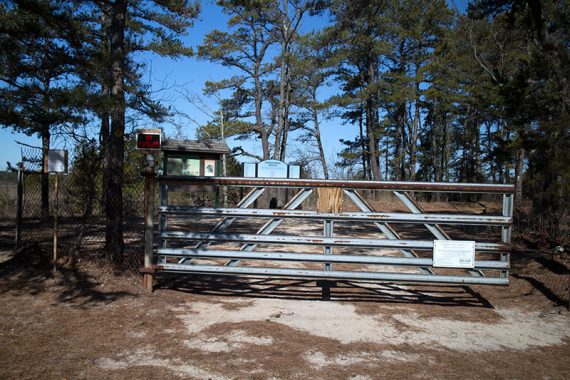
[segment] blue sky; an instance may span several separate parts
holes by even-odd
[[[216,109],[215,99],[210,99],[201,95],[205,81],[215,81],[230,77],[233,72],[219,65],[193,58],[171,59],[146,55],[139,57],[147,63],[146,79],[152,86],[158,98],[162,100],[164,104],[181,110],[191,115],[195,122],[179,118],[175,118],[174,122],[183,125],[183,132],[186,137],[195,138],[196,123],[200,124],[208,121],[209,117],[184,99],[179,93],[186,91],[201,97],[209,108]],[[214,29],[225,30],[227,18],[213,0],[202,1],[202,11],[200,17],[185,39],[188,45],[195,47],[201,43],[205,34]],[[41,144],[39,137],[14,133],[10,130],[2,128],[0,132],[0,170],[5,170],[7,160],[13,164],[20,161],[20,147],[16,141],[36,146]],[[340,120],[333,119],[323,122],[322,127],[323,142],[327,159],[333,160],[341,147],[339,139],[353,139],[357,133],[357,126],[342,125]],[[305,18],[301,30],[306,31],[314,29],[319,29],[327,23],[326,19],[313,18]],[[51,149],[73,149],[72,143],[66,138],[53,138]],[[254,153],[261,154],[260,144],[253,142],[236,142],[230,139],[228,142],[230,146],[243,145]],[[166,135],[174,136],[175,130],[171,122],[158,125],[164,129]],[[459,9],[464,10],[467,2],[458,0],[454,3]],[[453,0],[448,0],[448,4],[453,5]],[[295,148],[291,147],[288,152],[293,152]],[[290,156],[288,160],[294,158]]]

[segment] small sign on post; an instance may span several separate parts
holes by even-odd
[[[47,165],[44,169],[45,172],[55,174],[55,192],[54,219],[53,248],[53,271],[55,272],[57,269],[58,245],[58,225],[59,191],[59,175],[62,173],[67,173],[68,167],[68,152],[65,150],[49,150],[47,155],[48,159]]]
[[[438,240],[433,241],[433,266],[436,267],[459,268],[468,268],[473,269],[475,265],[475,241]]]
[[[68,151],[64,150],[48,150],[48,164],[46,168],[44,168],[44,172],[49,173],[67,173],[68,169]]]
[[[161,150],[161,137],[162,133],[160,129],[141,129],[137,131],[136,140],[136,149],[141,150],[151,151],[156,150]]]

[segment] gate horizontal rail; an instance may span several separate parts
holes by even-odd
[[[367,247],[390,248],[423,249],[432,250],[434,246],[434,241],[379,239],[351,238],[342,237],[332,238],[317,236],[270,235],[238,234],[204,233],[183,232],[175,231],[167,231],[160,234],[161,239],[171,239],[194,240],[217,242],[231,242],[265,244],[294,244],[326,246]],[[477,242],[474,250],[482,252],[500,252],[509,249],[507,245],[496,243],[485,243]]]
[[[353,280],[380,281],[386,281],[432,283],[465,284],[496,285],[508,285],[508,278],[494,277],[479,277],[439,275],[432,275],[401,273],[378,272],[353,271],[297,269],[268,268],[252,267],[239,267],[196,265],[172,264],[159,264],[154,267],[155,270],[161,271],[167,273],[184,273],[193,274],[197,273],[208,274],[241,275],[276,276],[291,278],[298,278]]]
[[[160,176],[161,203],[157,210],[160,219],[157,246],[145,249],[145,274],[159,273],[206,274],[248,276],[270,276],[317,279],[462,284],[507,285],[510,266],[510,242],[512,223],[514,186],[509,184],[482,184],[370,181],[287,179],[216,177]],[[450,235],[441,228],[446,225],[459,226],[482,226],[501,229],[499,242],[476,241],[473,268],[434,267],[433,249],[435,240],[451,240]],[[444,213],[440,212],[426,213],[408,192],[433,192],[495,194],[504,196],[502,215]],[[185,192],[215,188],[217,186],[253,188],[235,208],[194,207],[168,204],[168,191]],[[322,212],[298,209],[309,196],[319,195],[314,188],[342,188],[347,199],[361,211],[333,212]],[[356,189],[392,191],[410,212],[377,212]],[[249,209],[265,193],[265,189],[271,187],[301,189],[282,209]],[[343,236],[334,236],[333,222],[345,223],[368,222],[379,238]],[[323,234],[318,236],[305,235],[310,229],[300,234],[273,233],[286,220],[305,220],[309,223],[322,222]],[[426,230],[433,236],[433,240],[403,238],[393,227],[411,224]],[[268,221],[254,233],[231,232],[234,221],[264,219]],[[208,233],[169,228],[169,219],[179,220],[175,225],[179,227],[187,222],[198,223],[214,222]],[[420,273],[384,271],[384,267],[390,268],[415,267]],[[291,262],[306,264],[309,267],[282,267]],[[151,220],[147,219],[146,231],[153,237],[152,228]],[[294,252],[281,252],[282,246],[295,246]],[[154,180],[154,173],[147,171],[147,180]],[[393,249],[401,252],[404,257],[396,257]],[[382,250],[393,250],[387,255],[378,253]],[[315,247],[321,247],[321,253],[314,253]],[[154,214],[151,201],[146,204]],[[322,269],[313,269],[315,265],[322,265]],[[216,264],[221,260],[230,260],[222,264]],[[279,244],[278,250],[271,247]]]
[[[401,191],[430,192],[478,193],[484,194],[487,193],[495,194],[514,193],[514,185],[508,184],[482,184],[460,183],[424,182],[382,181],[356,181],[334,180],[296,179],[283,179],[228,177],[199,177],[177,176],[160,176],[159,180],[161,184],[186,185],[190,186],[197,185],[219,185],[253,187],[277,187],[300,188],[328,188],[333,187],[340,188]]]
[[[425,214],[362,212],[324,213],[319,213],[315,211],[293,210],[248,209],[212,208],[200,208],[180,206],[160,206],[159,212],[166,215],[193,215],[217,217],[249,217],[272,218],[285,218],[341,220],[389,222],[416,223],[421,224],[430,223],[445,224],[474,225],[509,226],[512,222],[512,217],[496,216],[433,214]]]
[[[418,267],[433,265],[433,260],[429,258],[414,258],[383,256],[330,255],[306,253],[261,252],[253,252],[229,250],[202,250],[188,249],[162,248],[157,251],[158,255],[162,255],[176,257],[186,257],[207,258],[216,259],[221,258],[251,260],[290,261],[295,261],[321,263],[364,264],[375,265],[419,266]],[[509,269],[509,263],[497,261],[475,260],[475,268],[483,270],[500,270]]]

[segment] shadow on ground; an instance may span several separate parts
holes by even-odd
[[[103,291],[99,289],[99,284],[94,276],[79,268],[75,265],[69,264],[58,268],[57,272],[53,271],[52,264],[48,254],[44,252],[39,244],[34,244],[17,250],[11,258],[0,264],[0,294],[7,293],[37,295],[48,291],[56,296],[58,302],[71,304],[77,307],[86,307],[97,304],[111,302],[123,297],[136,296],[128,291]]]
[[[220,276],[191,275],[187,276],[160,276],[157,281],[157,289],[162,288],[195,294],[215,296],[232,296],[250,298],[266,298],[296,300],[320,300],[328,298],[333,301],[368,302],[374,302],[390,304],[421,304],[451,307],[461,306],[466,307],[493,308],[490,302],[479,293],[466,286],[408,285],[378,284],[350,281],[328,281],[324,282],[311,280],[240,277],[230,276]],[[330,297],[328,297],[326,288],[330,288]]]

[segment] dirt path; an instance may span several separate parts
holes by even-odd
[[[0,297],[3,307],[0,311],[1,378],[149,379],[180,378],[213,379],[287,379],[468,378],[568,378],[570,371],[570,322],[569,313],[526,279],[553,273],[534,260],[516,266],[510,287],[472,287],[379,285],[359,283],[340,283],[332,292],[332,302],[319,301],[321,290],[308,281],[198,277],[182,281],[163,280],[153,295],[143,293],[136,278],[108,276],[96,267],[66,269],[54,277],[37,259],[34,263],[13,259],[0,264]]]

